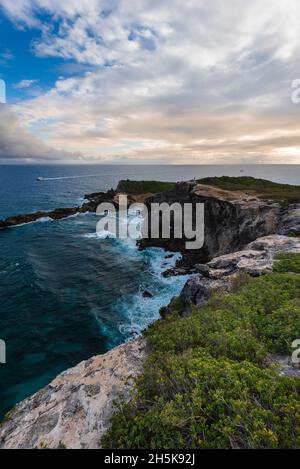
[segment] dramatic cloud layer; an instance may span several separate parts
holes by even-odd
[[[6,162],[13,160],[20,160],[30,162],[38,160],[47,162],[58,161],[72,156],[79,159],[80,155],[69,155],[65,152],[56,150],[48,146],[26,130],[21,128],[17,117],[5,104],[0,104],[0,160]]]
[[[80,152],[86,160],[109,161],[114,160],[171,163],[249,163],[264,162],[300,163],[300,107],[291,102],[291,81],[300,76],[300,4],[298,0],[254,0],[250,3],[243,0],[185,0],[109,0],[0,0],[4,12],[18,27],[39,29],[41,35],[32,42],[32,52],[40,57],[58,57],[66,60],[65,74],[73,70],[72,78],[60,77],[51,90],[32,99],[20,102],[14,109],[20,117],[23,126],[58,151]]]

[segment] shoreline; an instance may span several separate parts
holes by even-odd
[[[184,272],[192,274],[179,296],[181,303],[181,309],[183,317],[190,315],[193,305],[200,307],[208,302],[212,291],[220,288],[230,292],[232,282],[241,272],[256,278],[272,271],[273,260],[278,252],[300,252],[300,238],[286,236],[292,229],[300,234],[300,205],[282,208],[276,203],[249,199],[234,195],[233,200],[224,200],[219,191],[210,192],[209,195],[201,193],[201,201],[205,196],[210,208],[216,205],[228,215],[228,204],[239,208],[239,214],[253,221],[253,214],[256,213],[257,219],[251,230],[256,229],[258,235],[249,243],[236,240],[236,235],[227,242],[233,240],[232,251],[223,252],[214,246],[211,250],[211,255],[205,254],[205,262],[199,262],[202,258],[198,256],[193,265],[186,264]],[[7,421],[0,427],[0,447],[36,447],[43,446],[58,447],[61,443],[70,447],[85,447],[89,444],[84,437],[81,442],[70,428],[67,432],[66,443],[63,442],[63,436],[75,414],[79,419],[76,424],[81,426],[83,436],[96,421],[104,411],[106,424],[101,424],[102,432],[96,434],[98,439],[107,430],[113,410],[111,405],[112,399],[103,403],[101,399],[101,388],[88,387],[97,383],[86,381],[87,375],[83,376],[81,384],[77,390],[74,381],[77,375],[76,369],[80,370],[91,365],[96,360],[119,354],[119,350],[128,350],[141,342],[141,338],[119,346],[103,355],[94,357],[64,372],[45,388],[18,404],[7,417]],[[179,195],[191,197],[190,188],[186,194],[186,183],[181,183],[163,193],[151,196],[147,192],[147,200],[171,198]],[[142,364],[145,357],[144,346],[138,347],[139,351],[134,357],[135,367],[131,369],[134,377],[142,372]],[[129,396],[127,384],[128,373],[124,369],[117,386],[119,395],[128,400]],[[162,318],[167,319],[171,315],[174,308],[174,301],[161,310]],[[182,274],[182,267],[176,266],[168,275]],[[18,425],[22,426],[26,423],[27,431],[21,436],[17,429]],[[112,394],[114,384],[109,378],[111,369],[106,374]],[[96,405],[96,413],[92,419],[89,413],[92,405]],[[93,448],[97,441],[89,434],[90,444]],[[85,417],[81,414],[83,401],[86,413]],[[67,402],[68,408],[62,406],[60,399]],[[115,368],[120,366],[120,359],[116,359]],[[92,194],[94,203],[99,194]],[[59,413],[53,417],[53,408]],[[222,225],[223,219],[219,217],[218,222]],[[63,387],[57,390],[57,383]],[[50,432],[50,441],[46,436]],[[41,415],[45,416],[40,423]],[[160,247],[166,247],[164,242]],[[95,371],[92,365],[91,372]],[[236,209],[232,213],[237,214]],[[214,249],[217,255],[213,255]],[[35,430],[32,434],[33,426]]]

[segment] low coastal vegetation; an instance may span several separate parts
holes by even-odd
[[[204,307],[194,307],[190,315],[184,317],[179,298],[174,304],[171,316],[156,322],[146,332],[149,351],[143,374],[138,378],[132,399],[128,404],[120,403],[112,419],[112,426],[102,440],[102,447],[110,448],[300,448],[300,379],[279,375],[276,367],[268,365],[273,354],[292,355],[292,342],[300,337],[300,278],[299,274],[300,254],[281,254],[276,261],[273,273],[257,278],[242,276],[236,280],[231,293],[216,292]]]
[[[270,181],[247,176],[237,177],[221,176],[223,177],[209,177],[197,180],[198,183],[217,187],[225,190],[234,191],[247,191],[263,199],[267,199],[274,200],[283,204],[300,203],[300,186],[282,184]]]
[[[201,184],[210,185],[222,189],[232,191],[247,191],[247,192],[263,199],[276,201],[284,205],[294,203],[300,203],[300,186],[282,184],[266,180],[247,176],[235,177],[223,176],[221,177],[209,177],[200,179],[196,181]],[[117,190],[129,194],[135,195],[151,193],[152,194],[161,192],[175,188],[175,182],[145,181],[122,180],[119,183]]]
[[[125,193],[134,195],[145,194],[149,193],[153,194],[165,191],[171,189],[175,188],[175,182],[146,181],[141,181],[123,180],[118,183],[117,191],[121,192],[125,192]]]
[[[283,253],[285,252],[278,254],[275,258],[273,269],[276,272],[286,272],[288,271],[300,274],[300,256],[296,254],[290,253]]]
[[[221,176],[223,177],[209,177],[197,180],[198,183],[217,187],[225,190],[236,191],[246,191],[263,199],[274,200],[283,204],[300,203],[300,186],[281,184],[266,180],[247,176],[237,177]],[[120,180],[117,190],[123,192],[134,195],[150,193],[157,193],[172,189],[176,186],[174,182],[146,181]]]

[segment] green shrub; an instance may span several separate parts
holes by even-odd
[[[153,324],[146,333],[148,341],[154,350],[161,352],[181,353],[186,350],[193,347],[202,347],[215,357],[222,356],[237,360],[243,360],[247,359],[258,363],[262,361],[268,351],[276,351],[282,353],[289,353],[292,341],[298,337],[300,332],[299,322],[300,318],[295,301],[300,297],[300,277],[295,275],[279,274],[273,274],[262,277],[249,279],[235,293],[214,296],[206,305],[200,308],[194,307],[190,316],[179,319],[177,309],[174,315],[167,319],[159,321]],[[278,324],[275,334],[271,335],[272,324]]]
[[[120,192],[124,192],[128,194],[136,194],[157,193],[162,192],[174,188],[175,183],[171,182],[149,181],[139,181],[123,180],[119,182],[117,190]]]
[[[112,426],[102,440],[102,446],[110,448],[296,448],[300,446],[300,379],[279,376],[276,371],[267,367],[265,358],[269,352],[290,353],[291,342],[300,336],[300,276],[284,273],[274,273],[262,277],[243,279],[231,294],[220,293],[213,296],[204,307],[192,307],[192,313],[186,318],[179,313],[180,301],[174,302],[176,306],[173,315],[152,325],[146,333],[150,351],[145,364],[143,374],[138,378],[132,399],[128,405],[121,404],[112,419]]]
[[[300,253],[284,253],[284,252],[277,255],[274,260],[273,270],[276,272],[287,272],[300,273]]]
[[[216,310],[212,314],[211,307],[209,306],[200,309],[195,308],[192,315],[180,320],[175,316],[164,321],[160,321],[154,324],[146,334],[149,343],[154,351],[158,351],[163,353],[168,352],[179,354],[190,348],[197,347],[201,347],[215,357],[224,356],[238,360],[244,360],[249,358],[261,363],[267,352],[264,347],[253,334],[247,317],[242,313],[237,315],[233,312],[225,308]]]
[[[264,338],[268,345],[268,349],[273,352],[291,354],[293,350],[291,346],[292,340],[300,337],[300,300],[299,298],[286,303],[283,307],[273,312],[273,314],[269,316],[264,328]]]
[[[112,427],[101,442],[105,447],[116,448],[281,448],[300,447],[300,382],[294,379],[278,377],[274,371],[260,368],[248,362],[237,363],[226,359],[213,359],[195,350],[179,356],[173,355],[165,356],[163,361],[158,357],[156,361],[151,360],[146,367],[146,371],[138,383],[138,394],[132,402],[122,407],[112,420]]]

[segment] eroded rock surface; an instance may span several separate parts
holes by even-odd
[[[0,428],[0,449],[15,448],[99,448],[100,439],[108,427],[109,419],[113,411],[113,401],[121,396],[126,400],[128,400],[134,377],[141,373],[145,352],[145,344],[141,338],[120,346],[103,355],[97,356],[83,362],[61,374],[46,387],[17,405]]]
[[[176,269],[170,270],[169,275],[183,274],[182,268],[188,270],[197,263],[205,263],[214,258],[244,248],[244,246],[258,238],[276,233],[284,235],[292,234],[300,235],[300,204],[293,204],[289,206],[283,206],[270,200],[262,200],[250,192],[242,191],[228,191],[213,187],[199,184],[194,182],[177,183],[174,188],[146,199],[145,203],[151,212],[151,203],[178,203],[182,205],[186,203],[194,204],[203,203],[205,208],[205,239],[203,247],[197,250],[185,250],[187,238],[176,239],[171,229],[171,237],[167,239],[152,239],[150,229],[147,238],[141,240],[140,247],[159,246],[171,251],[180,251],[183,255],[183,259]]]
[[[244,273],[254,276],[258,276],[272,271],[273,264],[275,255],[280,252],[300,252],[300,238],[296,238],[279,235],[272,235],[259,238],[246,246],[242,250],[229,254],[217,257],[206,264],[196,264],[192,270],[194,273],[185,285],[181,293],[180,297],[188,312],[190,304],[201,305],[209,298],[209,292],[217,289],[230,290],[235,279],[239,274]]]

